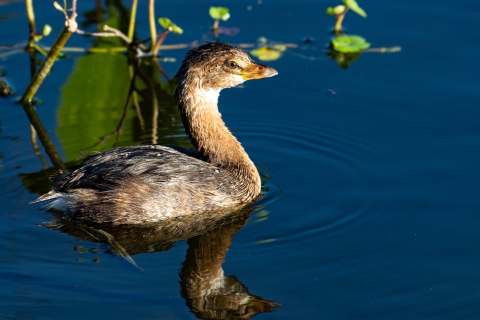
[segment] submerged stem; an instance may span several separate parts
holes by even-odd
[[[29,119],[31,125],[34,129],[38,135],[39,140],[40,140],[45,150],[55,168],[56,169],[63,172],[65,170],[65,166],[54,146],[48,134],[40,120],[37,114],[33,105],[29,102],[24,103],[23,107],[26,114]]]

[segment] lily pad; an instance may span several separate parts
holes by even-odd
[[[284,51],[286,50],[286,46],[282,45],[275,45],[272,47],[261,47],[250,52],[253,56],[257,57],[259,60],[264,61],[273,61],[279,59]]]
[[[178,26],[174,23],[168,18],[164,17],[162,17],[158,19],[160,25],[165,29],[173,33],[177,34],[181,34],[183,33],[183,29]]]
[[[219,20],[226,21],[230,18],[229,9],[225,7],[210,7],[209,12],[210,16],[215,20]]]
[[[342,35],[335,38],[330,42],[332,46],[335,51],[344,53],[351,52],[359,52],[363,50],[368,49],[371,45],[364,38],[359,36],[354,36]]]
[[[357,0],[343,0],[343,1],[347,6],[350,9],[361,16],[365,18],[367,17],[367,15],[365,11],[360,7],[356,1]]]

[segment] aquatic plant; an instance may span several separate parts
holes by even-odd
[[[153,53],[155,55],[156,55],[161,45],[166,37],[168,33],[181,34],[183,33],[183,29],[181,28],[170,20],[171,19],[164,17],[162,17],[158,19],[159,24],[164,28],[164,30],[157,41],[154,48]]]
[[[261,37],[257,40],[258,44],[258,48],[250,51],[250,54],[262,61],[273,61],[279,59],[282,55],[287,49],[287,45],[283,44],[279,44],[269,41],[266,37]]]
[[[214,19],[213,31],[218,30],[220,20],[225,21],[226,21],[230,18],[229,9],[225,7],[210,7],[209,12],[210,16]]]
[[[331,40],[331,44],[333,49],[338,52],[346,53],[351,52],[358,52],[369,48],[371,44],[367,42],[363,37],[351,35],[340,35]]]
[[[370,43],[366,41],[366,39],[357,35],[347,35],[343,33],[342,23],[347,12],[351,10],[364,18],[368,17],[366,13],[358,4],[355,0],[342,0],[345,4],[327,8],[326,14],[334,16],[336,20],[334,29],[335,37],[330,42],[330,50],[328,54],[329,57],[338,62],[339,66],[345,69],[349,67],[350,63],[358,59],[363,52],[369,52],[392,53],[401,51],[401,48],[397,46],[390,48],[370,48]]]
[[[334,7],[328,7],[326,11],[327,15],[335,16],[335,21],[336,19],[334,30],[336,34],[343,33],[342,23],[346,14],[349,9],[363,17],[366,18],[367,16],[366,12],[361,8],[355,0],[342,0],[346,5],[338,5]]]

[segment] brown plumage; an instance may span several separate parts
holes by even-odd
[[[87,222],[112,224],[113,225],[155,222],[180,216],[200,214],[207,212],[233,210],[253,201],[259,196],[261,189],[260,177],[256,168],[241,145],[226,127],[218,110],[217,104],[220,91],[224,88],[232,87],[251,79],[258,79],[273,76],[278,73],[273,69],[256,63],[241,49],[225,44],[216,42],[205,44],[189,51],[177,74],[177,88],[176,95],[185,129],[193,144],[200,153],[200,159],[165,146],[147,145],[120,148],[109,151],[91,159],[57,184],[53,190],[35,201],[45,201],[48,208],[67,212],[73,219]]]

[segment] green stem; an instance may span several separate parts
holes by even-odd
[[[338,15],[336,15],[336,21],[334,29],[335,33],[337,33],[338,34],[343,32],[342,23],[347,12],[349,8],[347,7],[346,6],[344,12]]]
[[[133,41],[135,26],[136,16],[137,6],[138,0],[133,0],[132,3],[132,5],[130,17],[128,32],[128,38],[132,41]]]
[[[58,55],[64,46],[71,35],[71,32],[69,32],[67,27],[64,27],[60,35],[50,50],[46,58],[40,68],[35,74],[22,97],[21,96],[20,102],[23,104],[32,101],[38,90],[40,86],[50,71]]]
[[[33,48],[39,52],[41,54],[45,56],[49,55],[48,54],[48,53],[45,49],[41,48],[38,44],[34,43],[32,44],[32,48]]]
[[[213,30],[218,30],[219,24],[219,19],[217,19],[214,21]]]
[[[33,0],[26,0],[26,7],[27,15],[29,23],[29,42],[28,46],[31,47],[34,42],[34,38],[36,30],[35,29],[35,16],[33,6]]]
[[[56,169],[63,172],[65,168],[65,166],[58,153],[56,150],[54,145],[49,137],[47,132],[43,126],[35,110],[34,106],[30,103],[24,103],[23,107],[26,114],[29,119],[30,123],[38,135],[38,137],[42,144],[45,149],[45,151],[49,157],[52,163]]]
[[[154,0],[150,0],[149,3],[149,19],[151,38],[151,50],[153,50],[157,36],[156,31],[155,17],[154,6]]]
[[[336,16],[336,21],[334,29],[335,32],[338,33],[342,32],[342,23],[344,18],[344,14],[343,14]]]

